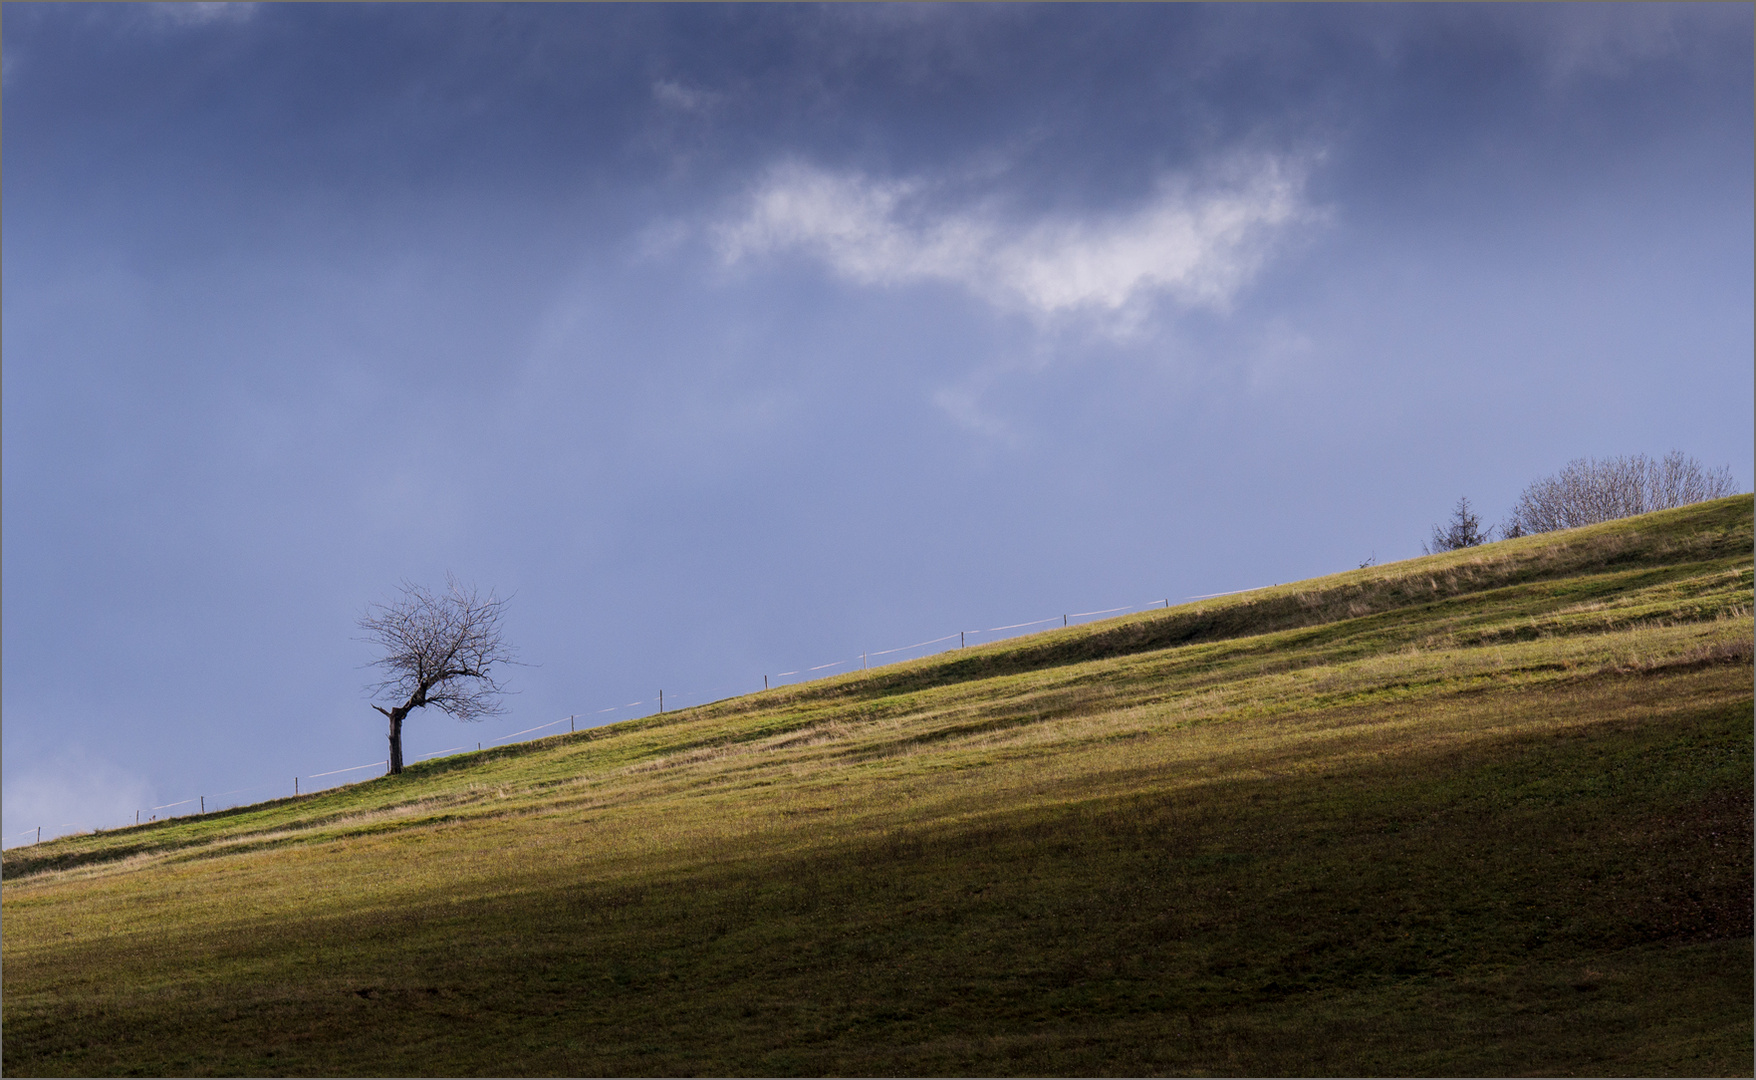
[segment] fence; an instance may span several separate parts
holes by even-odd
[[[1072,626],[1072,620],[1114,615],[1169,606],[1169,598],[1145,603],[1063,615],[975,630],[963,630],[909,645],[860,653],[858,658],[847,658],[804,668],[762,676],[764,690],[831,677],[839,672],[816,676],[812,674],[838,668],[870,670],[874,658],[906,653],[955,640],[958,648],[968,647],[973,637],[1058,623],[1063,627]],[[285,787],[277,783],[269,783],[212,795],[202,795],[137,811],[133,825],[159,820],[156,811],[194,805],[197,813],[215,811],[244,804],[238,801],[222,805],[219,800],[234,795],[259,793]],[[476,743],[477,750],[565,724],[577,731],[576,721],[580,716],[599,717],[657,703],[657,712],[664,713],[666,692],[660,689],[656,699],[644,699],[585,713],[576,713],[555,721]],[[739,683],[679,694],[673,691],[670,695],[673,708],[680,702],[698,705],[743,693],[756,692],[752,683]],[[300,796],[338,785],[301,786],[301,782],[377,768],[388,769],[388,760],[292,777],[291,794]],[[1184,602],[1247,593],[1275,586],[1259,587],[1186,597]],[[419,754],[413,760],[417,761],[470,750],[467,745]],[[0,837],[0,845],[34,834],[40,842],[43,826]],[[790,684],[774,681],[798,675],[807,676]],[[69,823],[50,828],[77,828],[77,824]],[[884,664],[906,661],[907,657],[898,657]],[[984,643],[989,644],[1005,638],[990,638]],[[189,816],[187,812],[166,817]]]

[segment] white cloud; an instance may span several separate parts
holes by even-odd
[[[4,845],[9,846],[31,842],[39,825],[44,839],[73,832],[132,823],[134,811],[153,806],[152,789],[145,779],[104,760],[92,759],[77,748],[18,776],[8,777],[3,790]]]
[[[717,230],[721,252],[728,262],[791,249],[819,258],[844,278],[864,284],[889,285],[931,280],[955,283],[997,304],[1048,316],[1080,312],[1124,316],[1161,295],[1185,304],[1223,310],[1261,267],[1274,241],[1290,226],[1319,216],[1303,201],[1303,166],[1271,157],[1234,165],[1202,186],[1182,177],[1167,177],[1144,205],[1104,217],[1048,218],[1022,224],[1005,222],[988,209],[936,211],[928,205],[929,186],[919,181],[885,181],[851,173],[835,173],[796,163],[774,169],[755,187],[740,215]]]
[[[719,103],[721,95],[715,92],[693,88],[674,80],[658,80],[653,85],[653,96],[661,105],[687,112],[707,112]]]
[[[1551,8],[1536,6],[1516,14],[1506,9],[1485,9],[1483,14],[1519,40],[1546,70],[1552,83],[1563,84],[1584,77],[1618,78],[1643,64],[1684,53],[1688,42],[1722,32],[1747,35],[1748,11],[1738,12],[1737,5],[1619,5],[1611,7],[1564,5]]]
[[[1020,448],[1024,441],[1014,426],[985,407],[982,401],[982,392],[988,379],[981,379],[958,386],[944,387],[933,394],[932,403],[963,429],[1014,449]]]
[[[256,12],[258,5],[254,3],[202,2],[170,2],[152,4],[149,9],[160,19],[167,23],[186,26],[245,21],[251,18]]]
[[[674,252],[690,239],[690,228],[686,223],[673,219],[660,219],[638,233],[634,240],[636,256],[648,260],[662,258]]]

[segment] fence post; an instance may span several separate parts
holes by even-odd
[[[40,843],[41,826],[38,826],[36,832],[37,834],[35,843]]]
[[[663,698],[663,692],[661,688],[659,692],[659,699],[658,710],[661,715],[664,711]]]
[[[298,778],[299,777],[295,776],[295,797],[299,794],[298,782]]]
[[[569,719],[570,729],[570,733],[574,733],[575,729],[574,723],[575,715],[570,715]]]
[[[201,814],[205,814],[205,797],[204,795],[200,797]]]

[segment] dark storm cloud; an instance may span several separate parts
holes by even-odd
[[[1243,142],[1331,141],[1352,132],[1402,144],[1417,158],[1445,139],[1561,115],[1544,101],[1604,96],[1603,108],[1622,109],[1630,97],[1689,93],[1725,108],[1723,89],[1749,71],[1737,30],[1749,13],[1739,8],[1535,11],[1433,6],[1414,11],[1325,7],[1076,6],[867,8],[286,5],[238,19],[172,20],[137,6],[74,12],[33,6],[8,19],[9,92],[23,98],[8,137],[33,150],[31,172],[93,182],[106,150],[142,164],[200,161],[229,183],[248,178],[265,187],[332,186],[383,194],[489,180],[553,192],[612,175],[625,182],[685,174],[700,179],[809,147],[823,164],[903,174],[1000,153],[1039,199],[1145,189],[1155,172]]]
[[[7,19],[9,191],[67,209],[56,229],[152,245],[155,260],[197,257],[253,237],[269,244],[316,230],[346,237],[455,226],[442,208],[494,193],[510,230],[537,231],[535,217],[602,237],[737,191],[783,158],[895,180],[931,176],[934,196],[953,203],[978,199],[1024,217],[1138,205],[1168,176],[1234,153],[1322,157],[1315,195],[1399,203],[1437,188],[1467,204],[1520,196],[1537,168],[1559,183],[1686,113],[1697,125],[1729,120],[1750,61],[1738,44],[1745,8],[1534,11],[1435,6],[1413,10],[1316,7],[1067,6],[870,8],[262,5],[243,17],[182,17],[148,6],[22,7]],[[30,245],[37,214],[7,222]]]

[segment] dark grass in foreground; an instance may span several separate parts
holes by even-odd
[[[776,692],[492,755],[470,755],[338,792],[5,853],[3,1062],[8,1073],[556,1073],[1421,1073],[1750,1074],[1752,1062],[1752,840],[1751,499],[1744,498],[1285,587],[1268,595],[1085,628],[859,678]]]

